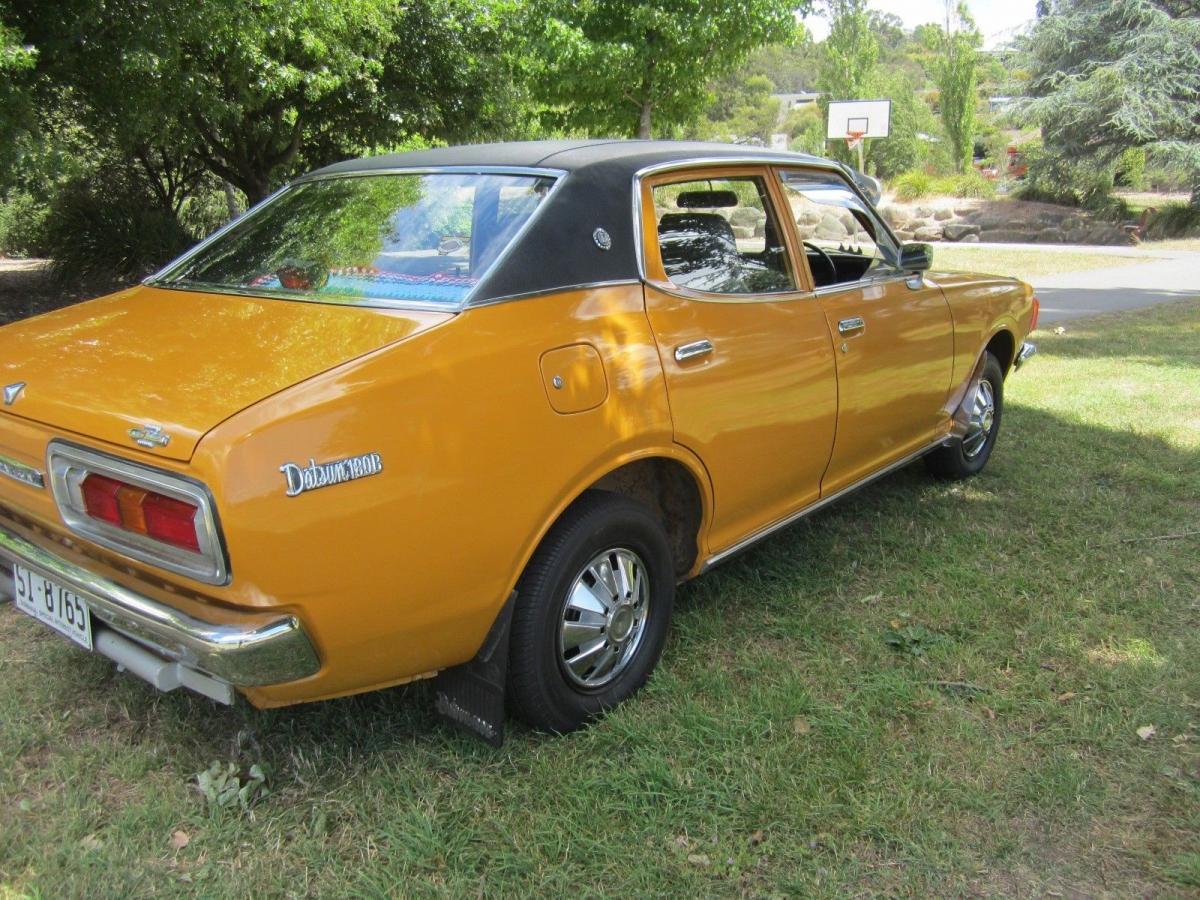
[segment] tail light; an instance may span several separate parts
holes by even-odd
[[[1036,330],[1040,311],[1040,302],[1035,294],[1032,298],[1032,316],[1029,332]]]
[[[95,473],[89,473],[79,485],[85,511],[92,518],[119,528],[198,553],[200,548],[196,519],[200,511],[197,505],[171,497]]]
[[[222,585],[228,581],[228,567],[211,495],[202,484],[186,477],[55,440],[49,447],[48,458],[51,484],[63,521],[75,532],[99,544],[133,558],[209,583]]]

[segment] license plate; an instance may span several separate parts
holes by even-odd
[[[19,566],[14,566],[15,605],[20,609],[89,650],[93,650],[93,641],[90,612],[86,603],[83,599],[52,581]]]

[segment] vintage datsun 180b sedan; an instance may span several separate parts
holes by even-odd
[[[501,740],[505,706],[539,729],[568,732],[631,695],[645,682],[664,649],[676,586],[874,478],[922,457],[938,477],[969,477],[987,464],[1001,424],[1005,377],[1028,356],[1038,305],[1029,286],[1010,278],[929,273],[929,247],[900,244],[868,200],[867,180],[825,159],[721,145],[652,142],[582,141],[459,147],[346,162],[301,177],[138,287],[0,329],[0,557],[15,606],[166,691],[182,686],[227,703],[240,693],[259,708],[321,700],[437,675],[436,704],[445,717],[493,742]]]

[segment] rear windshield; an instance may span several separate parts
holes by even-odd
[[[426,305],[455,307],[463,303],[548,193],[555,179],[538,175],[432,173],[357,176],[316,180],[295,185],[247,217],[195,255],[165,270],[153,283],[165,286],[378,306]]]

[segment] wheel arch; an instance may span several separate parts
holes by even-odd
[[[984,353],[992,353],[999,361],[1005,377],[1010,373],[1015,358],[1017,345],[1013,326],[1007,322],[1001,322],[993,332],[984,348]]]

